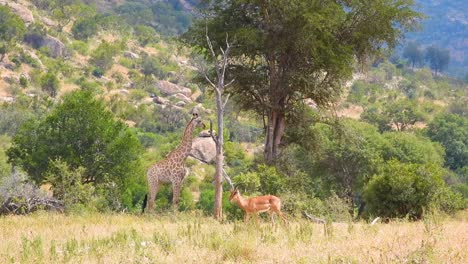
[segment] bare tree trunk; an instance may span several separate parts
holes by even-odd
[[[204,71],[205,78],[213,88],[215,92],[215,97],[217,109],[217,135],[214,135],[212,129],[212,124],[210,121],[210,133],[216,145],[216,171],[214,176],[215,184],[214,218],[219,221],[222,220],[222,197],[223,191],[222,182],[224,162],[224,153],[223,149],[224,141],[223,135],[224,131],[224,124],[223,120],[224,116],[224,111],[229,95],[223,99],[224,88],[232,82],[225,84],[225,74],[228,63],[229,52],[232,47],[226,36],[226,49],[220,48],[222,55],[220,59],[214,50],[207,31],[206,36],[207,42],[212,56],[215,61],[215,66],[217,77],[217,81],[216,83],[209,79],[206,68]]]
[[[222,196],[223,190],[222,183],[224,160],[224,153],[223,151],[224,139],[223,135],[224,131],[224,119],[223,121],[224,113],[224,106],[222,100],[222,94],[217,91],[216,93],[217,113],[217,129],[218,133],[216,143],[216,161],[215,184],[215,192],[214,215],[215,219],[220,220],[222,219]],[[224,87],[224,80],[219,80],[218,87]]]

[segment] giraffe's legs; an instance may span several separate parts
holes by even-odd
[[[173,195],[173,210],[176,211],[178,210],[180,196],[181,188],[181,182],[174,182],[172,183]]]
[[[154,209],[154,204],[156,196],[159,190],[160,186],[159,182],[155,182],[149,186],[149,196],[147,202],[147,210],[148,212],[152,212]]]

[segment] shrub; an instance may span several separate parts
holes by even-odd
[[[100,68],[97,67],[92,70],[92,75],[98,78],[102,77],[104,75],[104,71]]]
[[[90,63],[96,67],[101,69],[105,72],[106,71],[112,66],[113,62],[113,57],[117,54],[118,50],[118,47],[109,43],[104,41],[98,47],[91,55]]]
[[[49,72],[45,74],[40,78],[40,85],[43,91],[47,92],[51,97],[55,97],[57,94],[59,87],[59,81],[56,75],[52,72]]]
[[[35,185],[29,182],[28,176],[26,174],[19,172],[14,172],[9,176],[0,180],[0,215],[5,214],[26,214],[40,209],[55,210],[62,210],[62,204],[57,200],[48,196],[45,192],[41,190]]]
[[[434,164],[429,164],[423,165],[407,163],[401,163],[395,160],[391,160],[384,167],[382,174],[378,175],[371,179],[364,189],[363,197],[371,214],[386,217],[404,217],[408,216],[412,219],[420,219],[423,215],[424,210],[434,206],[443,210],[458,207],[447,200],[454,197],[447,188],[442,178],[443,170],[441,167]]]
[[[97,33],[98,29],[96,21],[94,17],[90,18],[86,18],[77,20],[73,25],[71,30],[74,37],[78,40],[86,40],[93,36]]]
[[[26,77],[22,75],[21,75],[19,79],[19,82],[21,86],[22,87],[24,88],[28,86],[28,81]]]
[[[50,162],[49,167],[45,181],[50,183],[55,197],[64,202],[65,210],[77,204],[85,205],[89,204],[94,190],[93,186],[89,184],[82,184],[82,178],[84,178],[85,169],[81,166],[75,170],[71,170],[67,164],[67,163],[59,159]]]

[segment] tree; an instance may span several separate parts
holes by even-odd
[[[423,53],[419,46],[420,45],[415,42],[409,42],[405,48],[404,49],[403,53],[403,57],[409,60],[413,69],[415,65],[420,65],[423,61]]]
[[[419,121],[423,121],[423,115],[418,109],[415,102],[410,100],[397,100],[399,101],[392,102],[387,105],[383,113],[387,118],[385,119],[389,120],[398,131],[403,131],[407,129],[414,124]]]
[[[230,54],[232,50],[232,43],[230,43],[227,35],[226,34],[225,48],[220,47],[220,54],[216,53],[207,32],[205,34],[207,44],[209,48],[209,52],[211,56],[210,61],[213,61],[214,66],[214,70],[216,73],[215,81],[210,79],[207,67],[204,65],[200,65],[200,69],[206,81],[208,82],[215,92],[215,98],[217,113],[217,128],[218,132],[215,136],[210,122],[210,133],[216,145],[216,156],[215,160],[216,164],[215,183],[214,217],[218,220],[222,220],[222,198],[223,190],[222,185],[224,169],[224,114],[226,105],[229,98],[229,93],[226,97],[224,94],[226,87],[233,82],[225,83],[225,78]]]
[[[318,144],[323,144],[323,152],[319,157],[317,169],[327,176],[324,180],[326,181],[332,190],[336,191],[338,195],[349,203],[349,211],[352,216],[355,206],[360,206],[361,194],[363,186],[372,176],[378,172],[383,161],[381,152],[385,143],[383,138],[376,128],[366,123],[347,120],[342,123],[336,124],[327,132],[327,127],[321,127],[327,138]]]
[[[0,62],[2,62],[5,56],[11,49],[11,48],[15,46],[18,41],[21,41],[26,31],[26,27],[22,19],[17,15],[12,12],[9,7],[0,5]]]
[[[136,37],[142,46],[145,46],[150,43],[157,43],[159,39],[160,38],[158,33],[151,27],[143,25],[139,25],[134,28],[134,33]]]
[[[91,56],[90,63],[100,69],[104,72],[106,71],[112,66],[113,62],[113,58],[117,53],[117,47],[105,41],[103,41],[93,52]]]
[[[54,73],[50,72],[45,73],[40,79],[40,83],[42,90],[48,93],[51,97],[55,97],[60,86],[59,81],[57,77]]]
[[[369,208],[370,214],[386,217],[404,217],[408,216],[412,219],[420,219],[423,215],[424,209],[428,209],[432,206],[444,209],[453,207],[457,208],[462,207],[460,196],[454,194],[446,187],[442,177],[444,173],[442,167],[434,164],[427,164],[426,165],[401,163],[393,160],[388,162],[383,171],[380,175],[373,177],[364,190],[364,198]],[[449,206],[443,204],[454,204]]]
[[[57,27],[59,32],[62,32],[63,28],[71,22],[75,17],[81,19],[81,20],[90,18],[96,14],[95,8],[91,5],[84,4],[77,0],[50,0],[50,6],[51,14],[54,19],[58,21]]]
[[[427,134],[431,140],[438,142],[444,146],[446,152],[445,161],[445,165],[451,169],[456,170],[468,165],[468,118],[463,117],[453,114],[446,113],[438,116],[428,125]]]
[[[86,40],[96,34],[98,30],[97,25],[96,19],[94,18],[80,18],[79,20],[75,21],[72,28],[72,32],[75,39],[82,40]]]
[[[141,67],[140,71],[144,76],[144,82],[145,86],[148,85],[148,81],[149,81],[151,76],[153,75],[157,76],[161,76],[162,70],[161,71],[162,66],[160,62],[154,57],[152,57],[147,55],[142,58]]]
[[[114,183],[121,188],[126,180],[137,172],[139,155],[141,147],[136,136],[123,122],[115,120],[114,116],[105,107],[103,102],[95,98],[91,92],[85,91],[76,91],[65,96],[63,101],[45,118],[41,120],[32,120],[24,123],[13,139],[12,145],[7,151],[8,158],[12,165],[21,167],[38,183],[42,183],[51,167],[51,162],[59,159],[67,164],[72,171],[81,167],[85,168],[81,178],[82,183],[92,183],[97,184]]]
[[[382,150],[382,156],[386,161],[394,159],[400,162],[418,164],[434,164],[441,167],[444,161],[444,151],[441,145],[436,142],[432,142],[429,138],[422,136],[418,136],[412,133],[404,132],[398,132],[394,131],[384,133],[383,135],[386,142],[385,146]]]
[[[291,1],[275,0],[271,1],[245,0],[226,1],[218,0],[209,2],[206,17],[198,21],[183,38],[187,41],[208,48],[204,40],[205,26],[212,35],[214,50],[218,50],[223,45],[226,33],[235,38],[239,46],[229,59],[229,73],[236,81],[229,91],[237,96],[237,100],[245,109],[252,109],[266,118],[265,127],[265,159],[272,164],[277,156],[282,138],[285,132],[287,116],[293,113],[293,109],[305,98],[311,98],[320,106],[326,106],[340,94],[342,83],[352,75],[354,58],[362,62],[381,51],[383,46],[394,47],[402,32],[413,28],[419,14],[412,10],[413,0],[395,1],[386,0],[366,1],[315,1],[297,0]]]
[[[450,60],[450,54],[449,50],[442,49],[435,46],[431,46],[426,49],[425,56],[425,60],[428,62],[431,69],[434,70],[434,74],[436,77],[438,72],[441,72],[447,68]]]

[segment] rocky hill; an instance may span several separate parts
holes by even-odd
[[[417,3],[420,11],[426,15],[426,19],[422,21],[422,27],[420,31],[407,34],[407,39],[416,41],[425,46],[435,45],[450,50],[451,60],[449,67],[449,72],[454,75],[463,76],[468,74],[468,2],[463,0],[418,0]]]

